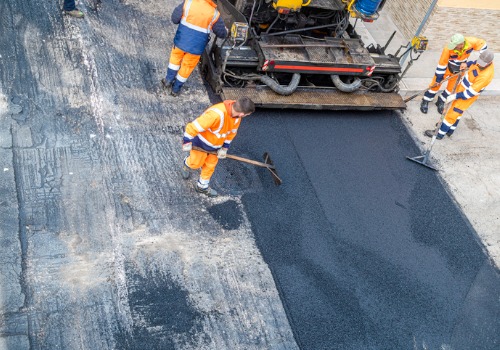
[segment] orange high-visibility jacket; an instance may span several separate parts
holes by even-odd
[[[471,65],[469,69],[468,74],[463,78],[461,83],[457,89],[457,100],[461,99],[462,100],[476,99],[485,88],[490,84],[494,77],[494,67],[493,63],[486,67],[482,69],[476,64]]]
[[[474,50],[477,51],[482,52],[487,49],[487,44],[485,40],[473,37],[465,37],[465,40],[463,49],[459,51],[452,49],[450,50],[446,45],[443,50],[435,72],[437,82],[440,82],[443,78],[446,71],[449,67],[450,72],[454,73],[458,72],[461,64],[462,63],[466,62],[470,55]]]
[[[209,108],[194,121],[187,124],[183,139],[183,143],[191,142],[196,146],[208,151],[215,151],[222,147],[228,148],[237,133],[241,118],[234,118],[231,116],[232,112],[232,107],[235,101],[231,100],[226,100]]]
[[[217,5],[212,0],[185,0],[182,17],[174,39],[174,45],[184,51],[192,54],[201,55],[210,37],[210,33],[214,24],[219,19],[220,15],[219,11],[216,9]]]

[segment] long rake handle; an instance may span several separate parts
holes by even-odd
[[[450,103],[447,103],[440,117],[440,119],[436,128],[435,133],[432,138],[431,142],[426,153],[426,157],[428,157],[437,138],[439,131],[444,120],[446,115],[451,107],[451,106],[453,102],[448,102]],[[460,78],[456,81],[452,90],[452,94],[456,93],[457,88],[460,83],[462,77],[466,70],[458,72]]]
[[[261,167],[272,169],[276,169],[273,165],[264,163],[238,156],[230,154],[225,155],[227,158],[243,162]],[[218,152],[213,152],[207,151],[201,148],[194,146],[193,149],[204,152],[216,155],[217,153]]]
[[[275,169],[275,167],[269,164],[264,163],[249,159],[234,155],[230,154],[227,154],[226,157],[232,159],[243,162],[266,168]]]

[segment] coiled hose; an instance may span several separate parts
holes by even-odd
[[[353,82],[349,84],[342,82],[339,76],[337,75],[330,75],[331,79],[333,83],[337,89],[343,92],[347,92],[348,93],[353,92],[360,88],[362,84],[362,82],[359,78],[355,78],[354,82]]]
[[[260,77],[260,81],[263,83],[275,92],[280,95],[287,96],[291,95],[297,88],[300,81],[301,75],[297,73],[294,73],[292,78],[291,81],[288,86],[285,86],[281,85],[273,79],[266,75]]]

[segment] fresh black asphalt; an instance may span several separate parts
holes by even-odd
[[[470,225],[446,190],[437,173],[404,158],[421,154],[395,112],[269,111],[263,110],[245,121],[231,151],[259,159],[264,151],[269,151],[284,185],[276,187],[266,169],[258,170],[265,188],[261,191],[245,194],[242,199],[259,247],[273,274],[298,344],[303,349],[445,349],[495,349],[500,343],[500,278],[497,270],[493,268]]]

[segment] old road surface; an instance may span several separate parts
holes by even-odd
[[[86,18],[81,20],[61,16],[58,1],[1,0],[0,5],[0,279],[0,349],[450,349],[498,349],[500,333],[500,273],[493,268],[475,234],[435,173],[405,159],[419,152],[396,113],[346,113],[298,111],[260,111],[245,121],[231,152],[260,161],[264,151],[269,151],[284,182],[277,188],[266,170],[229,160],[222,160],[212,183],[223,195],[214,200],[199,196],[192,188],[193,180],[183,182],[178,172],[183,155],[179,145],[184,125],[211,103],[197,70],[176,100],[160,90],[158,82],[164,73],[175,28],[168,19],[176,2],[144,0],[79,1]]]

